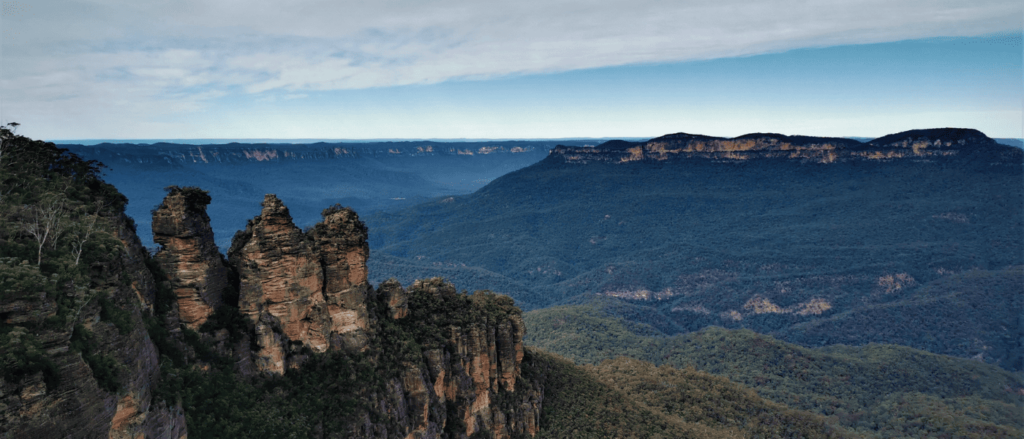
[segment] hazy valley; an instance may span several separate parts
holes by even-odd
[[[213,227],[219,247],[226,250],[235,231],[258,210],[264,193],[275,193],[287,201],[300,227],[310,226],[319,220],[319,213],[325,206],[340,203],[363,213],[411,206],[437,196],[472,193],[499,176],[540,161],[558,141],[503,141],[446,143],[426,141],[373,143],[251,144],[184,145],[163,143],[135,144],[60,145],[85,158],[98,161],[107,166],[103,177],[122,191],[130,201],[126,212],[139,223],[140,236],[147,247],[153,245],[149,226],[150,212],[163,197],[165,187],[173,185],[202,187],[219,201],[209,208]],[[583,145],[596,141],[568,141],[560,143]]]

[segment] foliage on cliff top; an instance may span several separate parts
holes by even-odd
[[[448,340],[450,327],[467,328],[473,326],[496,324],[510,318],[521,316],[521,310],[516,307],[512,298],[485,290],[480,290],[470,294],[465,291],[458,293],[454,286],[440,277],[418,281],[408,289],[408,301],[409,315],[395,322],[415,338],[417,342],[426,347],[442,347]]]
[[[608,314],[593,304],[549,308],[524,314],[528,329],[525,343],[583,362],[595,364],[624,355],[658,364],[697,370],[721,376],[754,389],[763,398],[813,413],[827,416],[836,423],[868,436],[883,437],[916,436],[922,434],[953,434],[962,437],[1018,437],[1024,426],[1019,414],[1024,407],[1024,382],[1018,377],[997,367],[974,361],[933,354],[896,345],[838,346],[816,349],[804,348],[745,330],[729,330],[712,327],[697,332],[668,337],[655,335],[658,331]]]
[[[195,186],[189,186],[181,187],[174,185],[163,188],[169,196],[179,195],[184,198],[184,203],[187,210],[194,212],[205,212],[205,208],[209,205],[212,200],[207,191]]]
[[[112,357],[96,350],[105,341],[86,333],[78,323],[85,309],[97,310],[101,321],[114,323],[120,332],[126,332],[130,325],[128,312],[119,308],[122,304],[102,298],[100,307],[88,307],[101,292],[125,286],[129,275],[118,270],[125,248],[118,236],[119,228],[133,229],[132,221],[122,215],[128,199],[100,178],[101,163],[81,158],[49,142],[34,140],[14,133],[16,125],[0,127],[0,281],[0,302],[7,306],[10,301],[20,300],[23,306],[7,307],[0,315],[0,329],[9,345],[2,366],[4,376],[15,377],[42,369],[50,387],[56,382],[51,373],[52,354],[33,348],[32,339],[71,336],[71,350],[82,354],[102,388],[109,391],[118,390],[118,369]],[[10,338],[20,330],[15,325],[27,331],[24,336]]]

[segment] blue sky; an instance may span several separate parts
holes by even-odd
[[[910,129],[948,126],[978,128],[992,137],[1024,137],[1024,60],[1021,33],[1024,8],[1018,1],[780,1],[766,2],[720,1],[711,6],[695,2],[618,1],[470,2],[453,1],[367,2],[294,1],[281,8],[281,2],[72,0],[33,2],[4,2],[0,97],[2,122],[21,122],[20,133],[42,139],[278,138],[282,139],[651,137],[676,131],[732,137],[751,132],[872,137]]]

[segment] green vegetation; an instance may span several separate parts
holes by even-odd
[[[111,301],[106,293],[99,293],[95,300],[97,301],[100,307],[100,320],[111,322],[118,330],[122,335],[126,335],[130,333],[132,324],[130,312],[119,307],[113,303]]]
[[[59,372],[55,364],[46,354],[37,338],[22,327],[8,327],[0,326],[0,366],[2,366],[2,376],[5,381],[14,382],[42,371],[48,390],[54,388],[59,382]]]
[[[127,199],[99,177],[101,164],[83,159],[50,143],[30,139],[15,133],[17,123],[0,127],[0,303],[19,303],[0,312],[0,342],[4,347],[1,363],[4,379],[15,381],[42,371],[49,390],[59,382],[59,372],[53,355],[42,349],[39,340],[70,335],[72,352],[78,352],[88,364],[101,388],[112,393],[119,388],[120,366],[115,358],[99,349],[107,340],[86,329],[82,321],[83,309],[98,305],[101,320],[116,327],[119,333],[128,334],[131,329],[130,313],[109,297],[107,293],[127,283],[127,275],[119,269],[124,247],[116,235],[117,224],[132,225],[122,215]]]
[[[212,200],[208,192],[198,187],[191,186],[181,187],[174,185],[163,188],[169,195],[180,195],[184,197],[186,209],[193,212],[205,212],[205,207],[209,205]]]
[[[888,345],[866,344],[882,338],[963,354],[978,348],[964,340],[980,336],[988,359],[1012,361],[1019,330],[1020,220],[1018,187],[995,195],[985,191],[1016,170],[955,184],[926,180],[929,166],[911,167],[903,183],[917,179],[933,186],[902,197],[855,173],[813,186],[824,175],[820,168],[739,168],[740,179],[715,175],[717,163],[700,170],[622,167],[582,178],[568,167],[542,165],[540,179],[523,172],[508,177],[534,183],[537,192],[496,185],[473,196],[418,209],[430,219],[417,226],[401,215],[386,217],[392,227],[382,238],[394,254],[381,258],[409,274],[436,267],[481,280],[506,279],[500,286],[519,287],[534,304],[578,303],[526,313],[528,342],[588,365],[580,367],[554,354],[528,348],[523,364],[523,379],[544,389],[540,437],[1021,437],[1024,387],[1021,378],[989,365]],[[98,177],[99,167],[50,144],[14,135],[12,126],[0,129],[0,298],[5,306],[0,314],[0,371],[5,382],[21,382],[41,375],[49,391],[60,385],[60,365],[42,341],[70,337],[69,356],[80,354],[102,390],[122,392],[126,367],[109,348],[138,327],[138,316],[122,296],[131,280],[124,269],[125,249],[115,230],[133,226],[122,214],[126,199]],[[471,328],[521,314],[510,298],[484,290],[468,294],[437,278],[408,290],[409,316],[393,321],[382,297],[367,304],[377,326],[366,352],[316,354],[298,347],[292,354],[303,363],[280,376],[243,376],[215,340],[242,343],[250,334],[249,322],[233,307],[220,307],[202,327],[172,335],[167,325],[175,298],[157,264],[145,261],[158,285],[153,311],[142,319],[160,354],[161,375],[154,398],[184,407],[191,437],[322,437],[351,435],[368,421],[397,432],[395,413],[379,411],[382,396],[412,362],[421,362],[425,349],[448,349],[452,327]],[[806,191],[883,211],[888,208],[910,219],[891,226],[856,209],[807,199],[789,204],[788,197],[802,193],[794,182],[810,185]],[[746,330],[707,329],[666,337],[721,322],[775,332],[810,345],[853,339],[865,346],[800,347]],[[209,203],[209,194],[194,187],[171,187],[196,207]],[[829,301],[820,314],[798,314],[801,305],[816,298]],[[492,403],[508,409],[523,395],[500,391]],[[587,292],[628,292],[632,302],[576,294]],[[850,184],[881,194],[882,201],[846,194]],[[444,427],[449,434],[465,428],[462,420],[450,417]],[[661,195],[643,195],[655,182],[666,189]],[[640,300],[639,287],[655,292],[652,301]],[[722,320],[719,313],[740,312],[742,319]],[[483,264],[460,265],[475,254]],[[765,189],[744,196],[756,181]],[[459,229],[467,237],[445,243]],[[754,219],[760,230],[745,233]],[[896,172],[881,165],[870,172]]]
[[[593,375],[569,361],[541,351],[529,350],[524,360],[524,372],[543,377],[545,397],[543,401],[540,438],[555,438],[578,437],[582,438],[633,437],[697,437],[688,433],[683,426],[634,403],[623,393],[603,384]]]
[[[681,369],[691,368],[723,377],[753,389],[762,397],[780,404],[826,416],[833,422],[865,435],[879,437],[900,437],[924,434],[952,434],[957,437],[1018,437],[1024,428],[1024,420],[1017,416],[1024,407],[1024,380],[992,365],[928,353],[895,345],[837,346],[813,349],[797,346],[746,330],[729,330],[713,327],[696,332],[668,337],[658,335],[654,328],[609,315],[598,304],[557,307],[525,313],[524,318],[528,327],[526,343],[584,363],[597,364],[623,355]]]
[[[696,423],[717,429],[741,431],[752,437],[799,438],[818,438],[835,437],[841,432],[845,437],[851,433],[833,427],[825,417],[791,409],[783,405],[766,401],[750,389],[732,382],[727,379],[689,368],[681,370],[666,366],[656,367],[650,363],[623,357],[585,368],[606,383],[648,406],[660,409],[663,413],[676,417],[688,423]]]
[[[120,367],[116,359],[102,351],[94,334],[82,325],[78,324],[74,328],[71,338],[71,348],[75,351],[80,352],[83,358],[89,366],[100,388],[112,393],[118,391],[121,385],[118,375]]]
[[[824,318],[797,324],[777,334],[778,337],[809,346],[819,346],[837,338],[848,344],[861,345],[877,340],[885,340],[889,343],[916,347],[933,352],[954,355],[974,353],[987,361],[999,358],[998,365],[1011,370],[1021,370],[1024,353],[1018,341],[1021,329],[1019,317],[1012,311],[1024,309],[1024,294],[1020,294],[1024,278],[1024,266],[1013,266],[1000,270],[972,270],[948,275],[924,284],[889,301],[870,305]]]
[[[753,392],[725,379],[693,370],[677,370],[667,367],[656,368],[649,363],[623,358],[606,362],[599,366],[581,367],[556,355],[528,348],[523,365],[524,377],[541,380],[545,393],[539,438],[586,437],[647,438],[811,438],[860,437],[854,433],[833,426],[823,417],[800,412],[762,399]]]
[[[770,159],[727,162],[694,159],[663,163],[563,164],[555,157],[506,175],[470,195],[442,199],[395,212],[365,215],[374,256],[369,262],[370,275],[395,277],[402,282],[440,275],[470,289],[486,288],[512,296],[526,310],[576,302],[581,294],[608,295],[643,305],[634,322],[659,321],[657,329],[667,334],[690,332],[709,326],[750,329],[804,345],[894,343],[965,358],[977,356],[1010,370],[1021,369],[1019,308],[1024,272],[1010,267],[1024,265],[1024,192],[1021,163],[990,164],[994,160],[971,156],[927,163],[909,160],[820,164]]]
[[[440,279],[431,279],[408,291],[409,315],[402,319],[393,320],[382,298],[368,303],[368,311],[375,315],[379,325],[366,352],[329,351],[320,355],[305,351],[306,358],[301,367],[288,369],[284,375],[246,377],[238,373],[233,360],[222,356],[211,348],[211,333],[226,329],[233,344],[249,336],[248,322],[233,307],[219,308],[198,331],[183,329],[183,348],[178,344],[158,322],[165,316],[159,314],[146,321],[150,336],[161,351],[162,380],[155,397],[170,402],[181,401],[189,427],[190,437],[203,438],[236,437],[266,438],[289,437],[320,437],[329,432],[343,437],[358,426],[357,417],[366,414],[374,423],[385,425],[391,431],[397,431],[397,420],[374,409],[374,403],[385,394],[390,381],[400,379],[408,364],[423,362],[423,350],[430,348],[453,349],[447,344],[452,326],[467,328],[497,321],[520,312],[510,298],[485,291],[457,293],[454,287]],[[458,420],[451,416],[447,429],[457,428]],[[192,352],[194,364],[189,364],[189,355],[182,356],[182,350]]]
[[[321,437],[325,431],[343,435],[357,425],[354,416],[362,410],[366,410],[371,399],[371,390],[380,390],[371,384],[378,381],[372,363],[368,358],[333,352],[326,354],[312,356],[301,369],[291,370],[279,377],[267,376],[247,379],[233,372],[228,368],[218,367],[206,372],[194,367],[180,368],[164,367],[164,378],[158,391],[161,397],[169,397],[182,402],[189,428],[190,437],[207,438],[242,437],[248,438]]]

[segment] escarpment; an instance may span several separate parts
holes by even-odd
[[[979,131],[971,129],[944,128],[940,129],[913,130],[890,135],[864,143],[852,139],[804,136],[789,136],[771,133],[754,133],[732,138],[724,138],[683,133],[670,134],[642,142],[610,141],[595,147],[579,147],[559,146],[551,150],[550,156],[567,163],[605,162],[610,163],[651,162],[671,160],[696,159],[730,162],[758,159],[782,159],[813,163],[829,163],[853,161],[887,161],[906,158],[927,161],[933,161],[956,156],[990,155],[1001,161],[1020,161],[1020,150],[1002,147]]]
[[[175,273],[170,277],[171,287],[176,297],[179,320],[190,329],[198,329],[222,303],[225,290],[229,290],[228,277],[228,268],[213,239],[213,234],[206,208],[210,201],[209,195],[204,191],[192,187],[181,188],[172,186],[161,204],[153,212],[152,230],[155,242],[163,247],[153,256],[165,273]]]

